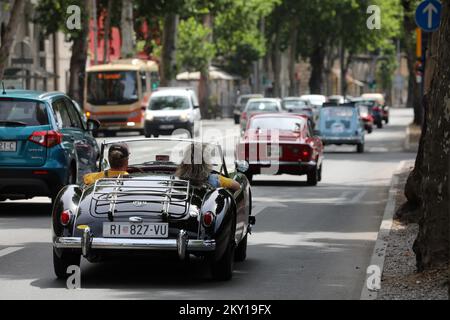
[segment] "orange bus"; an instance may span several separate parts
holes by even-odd
[[[156,62],[137,59],[122,59],[105,64],[88,67],[86,71],[84,108],[87,118],[98,120],[101,125],[97,132],[102,132],[106,136],[114,136],[116,132],[131,131],[138,131],[144,135],[144,117],[147,104],[153,88],[157,87],[159,79],[158,72],[158,66]]]

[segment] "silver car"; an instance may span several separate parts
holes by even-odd
[[[257,99],[250,99],[247,103],[241,115],[240,122],[241,132],[244,132],[246,129],[248,120],[255,114],[284,112],[282,105],[281,99],[275,98],[261,98]]]

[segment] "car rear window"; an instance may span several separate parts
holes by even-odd
[[[256,118],[252,119],[250,125],[250,129],[273,130],[285,130],[294,131],[303,128],[305,124],[305,120],[300,118],[287,117],[267,118]]]
[[[278,104],[274,102],[262,101],[256,101],[254,102],[250,102],[247,108],[247,111],[252,111],[271,112],[278,112],[279,110]]]
[[[0,99],[0,126],[22,125],[23,126],[34,126],[45,125],[49,124],[47,110],[44,103],[32,101],[10,100]]]
[[[150,103],[149,109],[154,111],[161,110],[182,110],[189,109],[189,101],[187,97],[183,96],[160,96],[158,97],[152,97]]]
[[[307,103],[303,100],[284,100],[283,103],[285,109],[302,109],[307,108]]]

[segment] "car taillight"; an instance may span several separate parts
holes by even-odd
[[[312,150],[308,147],[309,148],[302,149],[301,152],[301,160],[307,162],[309,162],[311,160]]]
[[[32,142],[43,146],[49,148],[53,147],[61,143],[63,135],[61,133],[51,130],[53,131],[39,131],[35,132],[30,136],[28,140]]]
[[[203,212],[202,219],[203,224],[205,227],[209,227],[213,224],[214,220],[214,214],[212,212],[208,211],[204,213]]]
[[[72,218],[72,214],[70,210],[64,210],[63,212],[62,210],[60,217],[60,221],[61,225],[66,226],[71,222]]]

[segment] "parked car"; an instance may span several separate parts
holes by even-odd
[[[311,123],[306,116],[284,113],[268,113],[253,116],[249,121],[244,137],[237,147],[237,159],[249,162],[249,168],[246,173],[248,180],[252,181],[254,175],[263,173],[267,167],[272,174],[282,174],[307,175],[307,179],[308,185],[315,186],[322,178],[323,145],[319,137],[315,136]]]
[[[313,108],[309,100],[303,99],[296,97],[286,97],[288,98],[283,98],[282,102],[282,106],[285,111],[296,114],[303,115],[307,116],[310,121],[314,124],[316,120]]]
[[[36,196],[43,196],[55,199],[58,193],[63,186],[81,181],[84,174],[97,170],[97,164],[100,150],[91,132],[99,127],[98,121],[86,119],[77,103],[64,94],[57,92],[46,93],[42,92],[22,90],[6,90],[0,97],[0,201],[32,198]]]
[[[175,88],[164,88],[157,91],[152,94],[145,112],[145,136],[147,137],[172,134],[176,130],[181,130],[187,132],[191,138],[198,134],[199,128],[198,123],[201,119],[201,117],[198,100],[195,91],[189,88]]]
[[[247,104],[242,113],[240,122],[241,132],[244,132],[247,126],[247,122],[252,116],[257,114],[264,113],[284,112],[280,99],[276,98],[259,98],[257,99],[250,99]]]
[[[263,98],[265,97],[261,94],[246,94],[244,95],[240,95],[237,100],[236,104],[235,104],[233,113],[234,115],[234,120],[235,124],[239,124],[240,120],[241,114],[247,103],[250,99],[259,98]]]
[[[213,188],[209,183],[197,184],[173,177],[183,157],[180,153],[192,146],[193,140],[167,139],[146,139],[142,138],[120,141],[128,145],[130,152],[128,175],[121,178],[101,179],[84,189],[76,185],[66,186],[60,193],[53,209],[52,218],[53,259],[55,275],[59,278],[67,278],[66,269],[71,265],[79,266],[81,255],[91,262],[98,262],[104,259],[124,259],[158,252],[162,255],[177,255],[180,260],[188,259],[190,254],[205,258],[214,278],[218,280],[228,280],[232,277],[234,261],[242,261],[246,259],[247,238],[256,219],[251,214],[251,192],[249,182],[243,173],[248,166],[245,162],[236,163],[236,173],[234,177],[241,185],[241,189],[235,193],[223,188]],[[206,144],[204,149],[211,157],[214,173],[229,176],[220,145]],[[102,165],[111,143],[105,143],[102,147],[104,153],[101,157]],[[148,149],[145,157],[135,156],[142,149]],[[106,163],[100,170],[109,168]]]
[[[371,100],[375,100],[379,105],[381,109],[382,115],[382,120],[388,125],[389,121],[390,108],[386,105],[386,101],[384,95],[380,93],[367,93],[362,95],[362,98]]]
[[[349,104],[347,105],[334,105],[336,106],[328,105],[322,107],[316,132],[322,139],[324,145],[356,145],[358,153],[364,153],[365,137],[365,131],[357,109],[354,104]]]

